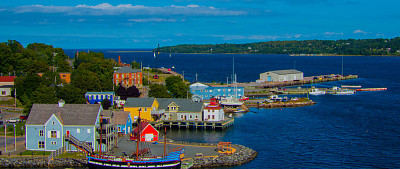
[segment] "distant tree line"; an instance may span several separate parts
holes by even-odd
[[[400,56],[400,36],[392,39],[362,39],[332,40],[314,40],[292,41],[275,41],[240,44],[207,44],[201,45],[189,44],[173,46],[168,46],[155,49],[161,52],[170,53],[168,52],[177,53],[222,53],[253,54],[315,54],[338,55],[363,55],[367,56],[371,55],[394,56]]]

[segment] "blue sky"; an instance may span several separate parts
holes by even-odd
[[[246,43],[279,40],[306,40],[313,39],[332,40],[353,38],[357,39],[374,38],[391,38],[399,36],[400,21],[400,13],[398,9],[400,1],[396,0],[260,0],[177,0],[173,1],[165,0],[116,0],[110,1],[94,0],[70,0],[66,1],[50,0],[29,1],[25,0],[3,1],[0,5],[0,41],[3,42],[11,39],[19,41],[25,46],[30,43],[37,42],[50,44],[56,47],[67,48],[155,48],[158,44],[165,46],[184,44]]]

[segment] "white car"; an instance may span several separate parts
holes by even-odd
[[[7,120],[6,119],[6,123],[17,123],[21,122],[21,120],[17,118],[12,118]]]

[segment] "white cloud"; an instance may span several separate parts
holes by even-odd
[[[331,32],[326,32],[323,34],[328,35],[343,35],[343,33]]]
[[[232,16],[247,15],[249,12],[238,10],[231,10],[219,8],[203,6],[195,5],[180,6],[170,5],[172,6],[157,7],[138,5],[126,4],[122,4],[114,6],[108,3],[104,3],[92,6],[84,4],[75,6],[55,6],[51,5],[49,6],[39,5],[19,6],[10,10],[16,13],[62,13],[68,15],[128,15],[164,15],[162,16],[171,15],[186,15],[193,16],[200,15],[223,16]]]
[[[172,19],[156,18],[145,18],[143,19],[128,19],[128,21],[135,22],[141,22],[139,23],[146,22],[177,22],[177,19]]]
[[[362,30],[356,30],[352,33],[357,34],[366,34],[366,32]]]

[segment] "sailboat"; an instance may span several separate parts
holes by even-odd
[[[140,168],[153,169],[160,169],[158,168],[167,169],[179,169],[181,166],[181,158],[184,153],[184,148],[180,147],[174,148],[167,156],[165,152],[166,146],[166,136],[164,136],[164,156],[158,156],[146,157],[139,155],[144,153],[139,150],[140,139],[137,139],[136,152],[131,156],[127,156],[119,157],[106,155],[96,154],[98,155],[92,154],[87,156],[88,162],[87,162],[89,169],[112,169],[116,168],[121,169],[136,169]],[[141,138],[141,132],[140,125],[141,127],[140,112],[141,111],[139,108],[139,117],[137,121],[138,125],[137,136],[136,138]]]

